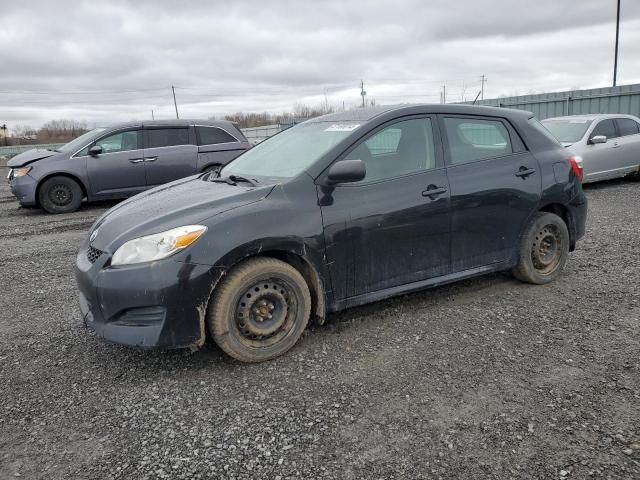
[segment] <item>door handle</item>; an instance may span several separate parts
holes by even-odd
[[[534,169],[521,166],[519,170],[515,173],[515,175],[524,179],[525,178],[533,174],[536,170]]]
[[[129,159],[130,163],[135,164],[139,163],[144,162],[144,159],[142,158],[136,158],[132,159]]]
[[[422,196],[424,196],[428,197],[432,200],[435,200],[438,196],[447,192],[447,188],[442,187],[438,187],[432,184],[428,186],[426,190],[422,191]]]
[[[155,157],[145,157],[144,160],[146,162],[152,162],[156,161],[158,157],[157,156]]]

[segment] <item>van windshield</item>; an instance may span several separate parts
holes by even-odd
[[[105,128],[96,128],[78,137],[57,149],[58,152],[70,153],[74,153],[82,148],[92,141],[99,133],[105,130]]]
[[[305,122],[290,128],[258,144],[227,165],[221,172],[222,178],[230,175],[284,178],[291,178],[299,174],[319,159],[333,147],[359,127],[361,123],[346,121],[348,122]]]
[[[559,142],[566,143],[574,143],[580,140],[584,135],[591,124],[593,120],[576,118],[577,119],[555,119],[543,120],[542,123]]]

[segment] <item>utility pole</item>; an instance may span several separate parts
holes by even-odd
[[[484,86],[487,79],[485,74],[482,74],[481,77],[481,100],[485,99],[484,98]]]
[[[362,99],[362,108],[366,107],[365,106],[365,100],[366,92],[364,89],[364,83],[362,79],[361,81],[361,94],[360,92]]]
[[[446,85],[443,85],[442,98],[443,99],[442,103],[445,104],[446,104]]]
[[[616,26],[615,49],[614,64],[613,83],[614,88],[617,83],[617,77],[618,55],[619,37],[620,15],[620,8],[621,0],[617,0],[617,11]]]
[[[176,115],[176,118],[179,119],[179,115],[178,110],[175,93],[175,88],[172,84],[172,90],[174,103]]]
[[[154,115],[154,111],[153,109],[151,110],[152,120],[155,120]]]

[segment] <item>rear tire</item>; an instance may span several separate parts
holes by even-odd
[[[54,214],[69,213],[78,210],[81,205],[83,197],[83,192],[78,182],[68,177],[62,176],[56,176],[46,180],[40,187],[38,191],[38,200],[43,209],[50,213]]]
[[[552,213],[538,212],[533,218],[521,238],[518,255],[518,264],[512,271],[514,276],[521,281],[534,284],[546,284],[556,279],[560,274],[566,263],[568,257],[570,240],[568,229],[562,218]]]
[[[309,289],[302,275],[291,265],[276,259],[263,257],[250,259],[234,267],[215,290],[207,312],[207,321],[210,333],[217,344],[228,355],[240,361],[254,363],[268,360],[283,354],[293,347],[300,337],[308,324],[311,308],[311,299]]]

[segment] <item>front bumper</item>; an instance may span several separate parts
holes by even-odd
[[[205,316],[207,305],[212,289],[223,274],[223,270],[204,265],[179,262],[171,258],[144,264],[109,268],[110,253],[103,253],[92,263],[88,260],[87,249],[83,248],[78,254],[76,260],[76,277],[80,292],[80,307],[85,324],[94,330],[98,336],[115,343],[135,346],[180,348],[203,345],[205,338]]]
[[[21,205],[26,206],[36,206],[36,197],[37,181],[32,177],[28,175],[18,177],[9,177],[9,182],[11,191]]]

